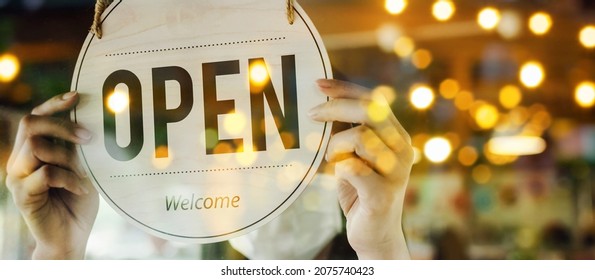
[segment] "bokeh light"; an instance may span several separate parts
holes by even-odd
[[[386,0],[385,3],[385,8],[390,14],[394,15],[399,14],[403,12],[407,6],[408,3],[407,0]]]
[[[115,113],[120,113],[127,109],[129,105],[129,98],[128,94],[123,92],[119,90],[115,90],[113,93],[108,96],[107,101],[107,106],[109,110]]]
[[[403,58],[407,57],[411,55],[415,49],[415,44],[413,40],[409,37],[405,36],[401,36],[395,41],[394,46],[394,51],[399,57]]]
[[[582,28],[579,34],[579,40],[584,47],[590,49],[595,48],[595,26],[591,25],[589,25]]]
[[[223,126],[226,132],[233,136],[239,136],[243,132],[246,127],[248,121],[244,113],[237,111],[239,112],[232,113],[225,115],[225,117],[223,121]]]
[[[490,129],[495,127],[498,122],[499,118],[499,114],[498,109],[494,106],[488,103],[483,103],[478,106],[472,113],[476,123],[480,128],[485,130]]]
[[[497,155],[508,156],[516,156],[533,155],[542,153],[546,148],[546,142],[542,138],[533,136],[499,136],[491,139],[487,144],[488,149],[490,153]]]
[[[441,95],[446,99],[454,99],[460,90],[460,86],[458,82],[456,80],[452,79],[447,79],[443,81],[442,81],[439,88],[440,92]]]
[[[18,75],[20,71],[20,64],[19,59],[15,56],[11,54],[5,54],[0,56],[0,81],[5,83],[13,81]]]
[[[465,146],[459,150],[458,157],[459,162],[464,166],[472,166],[477,160],[479,156],[477,149],[471,146]]]
[[[425,110],[429,108],[433,104],[435,97],[434,91],[429,86],[425,85],[414,85],[410,92],[410,101],[412,105],[416,108],[420,110]]]
[[[592,108],[595,104],[595,83],[589,81],[585,81],[577,85],[575,91],[575,100],[577,104],[581,107],[586,108]]]
[[[498,25],[501,19],[500,11],[498,9],[491,7],[486,7],[479,12],[477,17],[477,21],[480,26],[481,27],[486,30],[491,30],[495,29]]]
[[[448,159],[452,152],[452,147],[450,142],[446,138],[442,137],[434,137],[427,141],[424,147],[424,154],[428,160],[434,163],[442,163]]]
[[[454,14],[456,10],[455,4],[452,1],[448,0],[438,0],[433,4],[432,9],[432,13],[435,18],[440,21],[446,21],[450,19]]]
[[[492,176],[492,171],[489,166],[484,164],[480,164],[472,169],[472,176],[473,180],[479,184],[485,184],[489,182],[491,180]]]
[[[454,103],[455,103],[456,108],[462,111],[465,111],[470,109],[474,101],[474,97],[472,93],[468,91],[460,91],[455,97]]]
[[[504,108],[508,109],[512,109],[516,107],[521,103],[522,99],[522,93],[520,89],[516,86],[514,85],[506,85],[500,90],[499,95],[499,99],[500,103]]]
[[[251,83],[258,85],[263,85],[267,83],[269,79],[269,76],[267,68],[265,64],[261,61],[256,61],[258,62],[254,62],[248,67],[250,68],[249,72],[249,76],[251,81]]]
[[[516,38],[520,36],[522,31],[522,25],[523,27],[521,15],[517,11],[511,10],[506,10],[501,13],[501,18],[499,22],[497,27],[497,31],[503,38],[508,40]]]
[[[411,60],[414,66],[419,69],[426,69],[432,62],[433,58],[431,52],[427,50],[423,49],[419,49],[414,52],[411,57]]]
[[[539,86],[544,81],[545,77],[545,71],[540,63],[536,61],[530,61],[522,65],[519,75],[520,80],[523,85],[529,88],[535,88]]]
[[[553,24],[552,18],[551,17],[548,13],[542,12],[537,12],[532,15],[529,20],[529,29],[536,35],[543,35],[549,32]]]

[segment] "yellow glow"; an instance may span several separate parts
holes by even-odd
[[[129,105],[129,99],[128,94],[121,91],[116,90],[108,97],[107,104],[108,109],[115,113],[120,113],[127,109]]]
[[[499,10],[495,8],[491,7],[487,7],[483,9],[478,13],[477,21],[480,26],[481,27],[486,30],[492,30],[497,27],[498,23],[500,22],[501,16]]]
[[[162,145],[156,149],[155,154],[156,152],[156,157],[153,158],[152,161],[153,166],[158,169],[163,170],[170,166],[173,161],[173,152],[169,150],[167,146],[163,145]],[[159,157],[159,155],[167,155],[167,157]]]
[[[494,127],[497,123],[499,119],[499,114],[498,109],[494,106],[488,103],[484,103],[477,108],[473,114],[473,116],[478,126],[482,129],[490,129]]]
[[[529,88],[536,88],[542,83],[545,78],[545,72],[542,65],[536,61],[529,61],[522,66],[519,74],[520,80],[522,84]]]
[[[5,54],[0,57],[0,82],[5,82],[5,83],[13,81],[16,78],[20,71],[20,63],[17,57],[11,54]]]
[[[416,108],[421,110],[425,110],[429,108],[433,104],[435,97],[433,90],[429,86],[423,85],[417,85],[412,87],[410,94],[410,101],[412,105]]]
[[[489,149],[489,145],[486,143],[484,146],[484,155],[485,157],[491,164],[496,165],[505,165],[510,164],[514,162],[518,159],[518,156],[510,155],[500,155],[492,153]]]
[[[372,101],[369,105],[367,109],[367,113],[370,120],[376,123],[382,122],[383,121],[387,119],[391,112],[390,108],[383,103]]]
[[[450,142],[446,138],[440,137],[435,137],[426,142],[424,146],[424,153],[426,157],[430,161],[434,163],[441,163],[447,160],[450,155],[451,155],[452,151],[452,147]]]
[[[246,151],[244,148],[240,150],[244,150],[244,152],[239,153],[235,153],[237,162],[242,166],[252,166],[256,160],[257,160],[258,156],[256,152],[254,152],[254,149],[250,151]]]
[[[512,39],[516,38],[521,34],[522,30],[522,22],[521,15],[517,12],[513,10],[506,10],[501,13],[500,20],[497,27],[497,31],[503,38],[508,39]]]
[[[422,153],[420,149],[416,147],[413,147],[413,163],[414,165],[420,163],[422,159]]]
[[[416,147],[420,149],[423,148],[423,147],[427,141],[431,138],[428,134],[422,133],[418,133],[420,134],[413,135],[412,140],[412,146]]]
[[[446,21],[450,19],[453,15],[455,12],[456,8],[453,2],[449,0],[438,0],[433,4],[432,9],[432,13],[435,18],[440,21]]]
[[[590,49],[595,47],[595,26],[591,25],[588,25],[581,29],[580,33],[579,34],[579,39],[582,45],[585,47]]]
[[[497,155],[510,156],[516,156],[533,155],[542,153],[546,148],[546,143],[543,139],[539,137],[529,136],[499,136],[491,139],[487,144],[488,149],[490,153]]]
[[[443,97],[447,99],[451,99],[455,98],[460,89],[459,83],[456,80],[452,79],[445,79],[440,85],[440,93]]]
[[[269,74],[266,65],[260,61],[252,63],[249,67],[251,69],[249,70],[251,82],[257,85],[262,85],[266,84],[269,80]]]
[[[584,81],[586,82],[582,82],[576,87],[575,92],[575,100],[577,104],[581,107],[586,108],[590,108],[594,106],[595,104],[595,85],[594,83],[589,81]]]
[[[512,109],[518,106],[522,100],[522,95],[521,91],[517,86],[511,85],[507,85],[500,90],[499,96],[499,100],[503,107],[507,109]]]
[[[472,177],[474,181],[480,184],[485,184],[489,182],[491,180],[492,176],[492,172],[489,166],[485,165],[486,164],[482,164],[477,166],[472,170]]]
[[[397,95],[393,87],[388,86],[384,85],[380,85],[372,90],[372,99],[377,101],[379,102],[383,102],[384,100],[390,104],[394,103],[397,97]]]
[[[427,50],[423,49],[419,49],[412,54],[411,60],[414,66],[419,69],[424,69],[428,67],[431,63],[433,59],[431,53]]]
[[[394,46],[394,51],[398,56],[403,58],[411,55],[415,49],[415,45],[414,41],[410,37],[402,36],[395,41]]]
[[[474,102],[474,98],[472,93],[468,91],[460,91],[456,96],[454,101],[455,105],[458,109],[462,111],[469,110]]]
[[[463,165],[466,166],[472,166],[477,160],[479,156],[477,151],[474,147],[470,146],[465,146],[459,150],[458,157],[459,162]]]
[[[385,8],[390,14],[394,15],[402,13],[404,11],[408,4],[406,0],[386,0],[385,3]]]
[[[245,128],[247,123],[247,120],[244,114],[240,112],[234,112],[236,113],[226,115],[223,122],[223,126],[226,132],[227,132],[231,135],[236,136],[240,135],[241,133]]]
[[[552,18],[551,17],[548,13],[542,12],[537,12],[532,15],[529,20],[529,28],[534,34],[539,35],[543,35],[549,32],[553,24]]]

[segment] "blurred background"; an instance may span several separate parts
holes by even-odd
[[[595,146],[595,0],[579,0],[299,0],[322,35],[335,71],[345,78],[380,92],[389,98],[396,115],[412,137],[417,155],[405,203],[404,228],[413,259],[595,259],[595,226],[593,217]],[[33,244],[5,186],[5,166],[19,118],[34,106],[56,94],[68,91],[76,59],[92,21],[94,0],[0,0],[0,259],[28,259]],[[224,244],[201,246],[176,244],[149,237],[128,225],[107,207],[102,207],[97,227],[105,230],[95,233],[89,245],[90,258],[241,258]],[[110,240],[125,245],[117,250],[104,247]],[[349,250],[338,250],[337,258],[352,258]]]

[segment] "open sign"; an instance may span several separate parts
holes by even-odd
[[[72,114],[73,120],[94,132],[95,136],[90,144],[79,147],[79,154],[93,182],[105,200],[117,211],[133,223],[150,232],[163,238],[204,243],[222,241],[245,233],[274,218],[292,203],[313,178],[322,159],[330,134],[330,124],[312,122],[305,112],[328,99],[317,90],[316,79],[331,77],[329,60],[323,45],[313,25],[299,6],[295,6],[296,21],[292,24],[287,23],[285,1],[272,0],[176,1],[121,0],[113,2],[103,16],[103,39],[89,35],[82,48],[73,77],[72,88],[81,94],[81,101]]]

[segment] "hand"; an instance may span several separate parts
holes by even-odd
[[[84,258],[86,244],[98,210],[99,200],[97,193],[91,185],[80,164],[73,145],[87,143],[91,138],[91,133],[66,119],[54,115],[66,112],[75,106],[78,100],[78,93],[71,92],[54,97],[36,108],[21,120],[13,149],[7,165],[7,185],[12,194],[13,198],[36,242],[33,258],[46,259],[79,259]]]
[[[410,137],[393,114],[389,104],[383,96],[376,96],[369,90],[350,83],[333,80],[319,80],[318,85],[322,92],[333,99],[310,110],[310,117],[317,121],[333,121],[362,124],[332,135],[327,152],[327,161],[335,164],[335,174],[340,182],[338,193],[341,207],[347,220],[346,227],[349,243],[361,259],[410,259],[401,224],[404,198],[413,161],[413,152]]]

